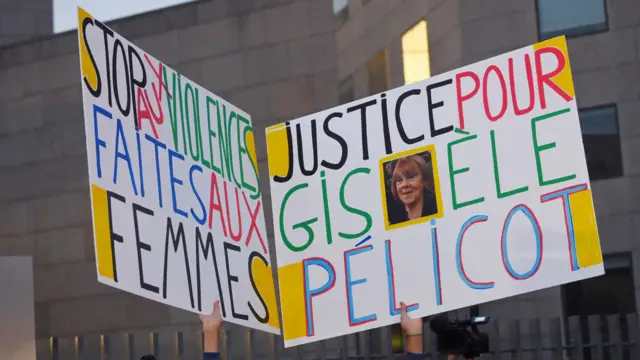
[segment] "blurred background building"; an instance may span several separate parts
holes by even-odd
[[[261,174],[267,174],[264,133],[261,128],[416,81],[561,34],[567,35],[584,141],[605,260],[606,276],[481,305],[469,311],[507,319],[554,318],[580,315],[636,313],[640,288],[640,171],[640,85],[640,3],[634,0],[202,0],[110,22],[109,26],[157,58],[253,115]],[[36,334],[44,349],[50,336],[72,337],[79,334],[148,331],[195,331],[198,321],[194,315],[103,286],[96,281],[76,31],[53,34],[52,0],[0,0],[0,65],[0,255],[30,255],[34,260]],[[240,335],[234,342],[241,349],[247,340]],[[265,204],[268,228],[271,223],[270,204]],[[264,199],[269,202],[267,181],[264,177]]]

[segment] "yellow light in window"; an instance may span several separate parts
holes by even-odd
[[[430,77],[430,64],[428,48],[427,22],[422,20],[405,33],[402,37],[403,65],[405,84],[408,84],[420,81]]]

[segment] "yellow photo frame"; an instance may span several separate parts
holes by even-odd
[[[380,184],[382,199],[384,222],[385,220],[385,229],[388,231],[413,225],[426,222],[432,219],[441,218],[444,214],[444,210],[442,202],[442,196],[438,166],[435,145],[431,144],[426,146],[401,152],[384,157],[379,160],[380,180]],[[389,205],[387,202],[387,188],[385,182],[385,166],[388,162],[409,156],[419,154],[425,152],[429,152],[431,156],[431,166],[433,174],[433,184],[437,207],[437,212],[434,214],[394,224],[390,224],[389,213]]]

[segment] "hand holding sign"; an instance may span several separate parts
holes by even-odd
[[[400,302],[401,310],[401,319],[400,324],[403,331],[407,337],[407,352],[415,354],[421,354],[423,351],[422,337],[423,323],[421,318],[411,318],[407,313],[407,306],[404,302]]]
[[[213,310],[212,314],[204,315],[200,315],[200,320],[202,324],[202,328],[204,336],[204,351],[213,353],[214,352],[219,352],[218,341],[219,336],[223,321],[220,311],[220,301],[215,301],[213,306]]]

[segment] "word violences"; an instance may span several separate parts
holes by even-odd
[[[220,300],[222,314],[226,321],[278,334],[279,318],[265,225],[253,132],[249,115],[173,70],[135,46],[83,10],[79,9],[79,39],[83,96],[98,278],[100,282],[137,295],[197,313],[211,313],[213,300]]]

